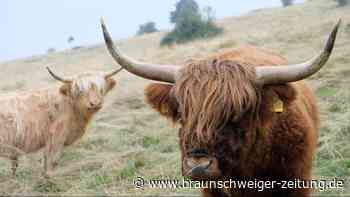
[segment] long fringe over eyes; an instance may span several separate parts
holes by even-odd
[[[252,112],[253,117],[260,102],[260,96],[254,83],[255,77],[254,67],[228,60],[210,59],[212,60],[197,60],[192,62],[181,71],[180,77],[177,81],[175,89],[175,94],[179,103],[179,110],[181,118],[186,121],[184,127],[187,133],[187,137],[197,137],[199,141],[208,142],[211,138],[215,137],[215,131],[220,130],[220,128],[230,121],[235,122],[248,110]]]

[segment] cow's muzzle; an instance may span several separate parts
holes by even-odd
[[[189,168],[190,166],[190,171],[189,169],[187,173],[186,176],[193,177],[200,177],[208,173],[207,172],[207,171],[212,164],[214,162],[211,160],[209,161],[205,164],[195,165],[191,164],[188,160],[187,164]]]
[[[185,157],[183,161],[183,175],[193,180],[210,180],[215,179],[220,176],[221,173],[219,168],[217,159],[214,157],[206,156],[208,157],[199,157],[201,158],[195,157]]]

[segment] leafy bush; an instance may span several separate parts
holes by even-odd
[[[293,0],[281,0],[283,7],[287,7],[288,6],[293,5]]]
[[[199,7],[197,3],[193,0],[180,0],[176,5],[176,10],[170,13],[170,21],[175,24],[175,28],[164,37],[161,41],[161,45],[169,45],[175,43],[183,43],[200,38],[207,38],[215,36],[221,33],[223,30],[215,25],[213,21],[214,17],[212,15],[213,12],[211,8],[206,8],[205,16],[199,11]]]
[[[155,32],[158,32],[158,28],[157,30],[155,22],[148,22],[139,26],[139,31],[138,29],[137,35],[141,35]]]
[[[349,4],[349,0],[335,0],[338,2],[338,6],[343,7],[341,6],[345,6]]]
[[[198,4],[193,0],[180,0],[176,5],[176,9],[170,13],[170,22],[174,24],[176,24],[178,21],[182,20],[183,17],[187,17],[192,15],[195,16],[195,15],[200,16],[200,12]]]
[[[175,43],[185,43],[194,40],[198,38],[207,38],[215,36],[223,31],[221,29],[217,27],[216,27],[214,23],[210,22],[200,21],[194,20],[190,20],[180,24],[174,30],[169,33],[162,39],[161,44],[162,45],[167,45]]]

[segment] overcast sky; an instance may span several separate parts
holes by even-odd
[[[155,21],[159,29],[168,29],[171,27],[169,23],[169,12],[175,9],[175,3],[179,0],[0,0],[0,62],[18,58],[26,57],[45,53],[48,48],[54,48],[60,50],[74,46],[94,44],[102,42],[99,20],[101,16],[105,17],[107,24],[115,39],[124,38],[134,35],[138,28],[139,24],[149,21]],[[243,14],[253,9],[268,7],[277,7],[281,6],[280,0],[249,0],[245,1],[223,0],[196,0],[201,7],[210,6],[214,8],[218,19],[228,16],[235,16]],[[72,35],[75,39],[71,46],[67,42],[67,38]],[[302,2],[302,0],[298,0],[297,2]]]

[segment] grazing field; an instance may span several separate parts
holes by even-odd
[[[132,181],[138,176],[148,178],[181,178],[181,168],[177,132],[177,128],[162,118],[143,102],[143,89],[149,82],[131,75],[124,71],[115,77],[118,82],[117,86],[107,98],[104,108],[98,113],[84,137],[78,143],[65,149],[53,177],[49,180],[42,178],[42,152],[22,157],[16,177],[11,177],[10,161],[0,158],[0,195],[17,194],[45,195],[50,194],[75,195],[131,195],[198,194],[198,190],[184,189],[152,189],[136,190]],[[350,179],[350,38],[350,26],[349,7],[338,8],[335,2],[328,0],[316,0],[290,7],[257,10],[243,16],[223,19],[216,23],[225,29],[224,35],[208,40],[200,40],[183,45],[160,48],[159,43],[164,33],[156,33],[120,41],[121,48],[129,55],[143,60],[159,63],[184,63],[187,59],[204,57],[209,54],[247,44],[255,45],[282,54],[294,63],[310,58],[321,49],[324,41],[338,18],[343,17],[343,23],[333,55],[326,67],[308,81],[316,93],[321,110],[322,126],[320,132],[318,153],[314,161],[313,175],[315,179]],[[34,89],[57,85],[44,68],[48,65],[58,73],[68,76],[87,71],[105,71],[118,67],[113,61],[102,42],[101,33],[101,44],[72,50],[8,62],[0,63],[0,91],[4,93]],[[350,195],[350,187],[346,181],[344,190],[334,190],[323,192],[316,191],[317,195]],[[108,19],[108,26],[116,25],[112,19]]]

